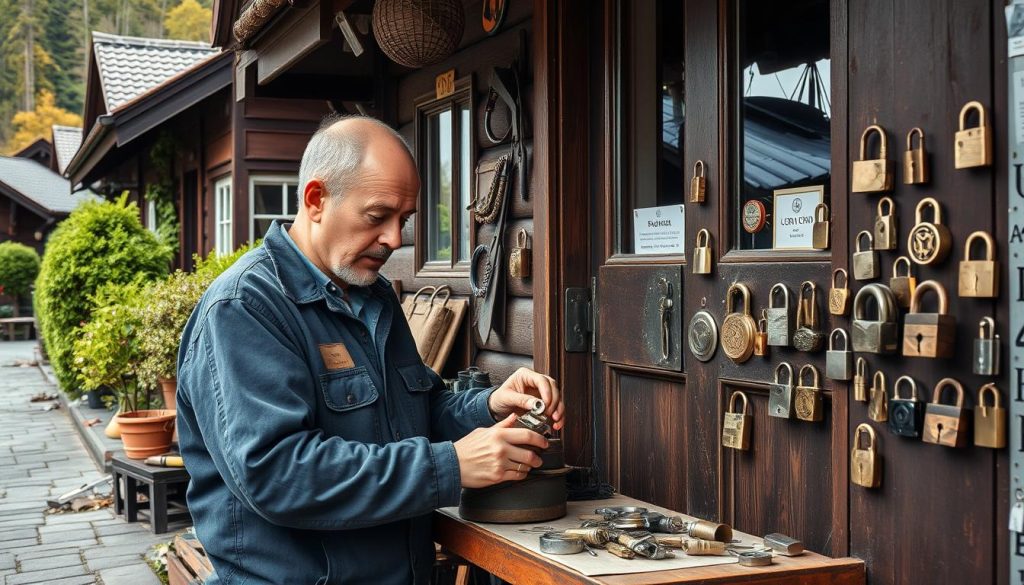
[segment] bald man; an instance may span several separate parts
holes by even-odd
[[[563,425],[563,404],[554,380],[523,368],[498,388],[453,394],[421,360],[391,284],[378,273],[400,243],[402,227],[416,210],[420,183],[411,152],[398,134],[379,121],[363,117],[328,120],[311,139],[302,158],[299,179],[301,205],[293,224],[273,222],[260,247],[249,252],[213,283],[190,318],[183,335],[178,364],[178,431],[181,450],[192,480],[186,494],[198,534],[217,572],[207,584],[392,584],[429,583],[434,555],[429,515],[435,508],[459,504],[461,487],[480,487],[523,478],[541,459],[525,446],[546,448],[546,439],[532,431],[513,427],[515,415],[528,409],[533,395],[544,399],[557,429]]]

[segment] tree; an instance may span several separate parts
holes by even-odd
[[[83,4],[78,0],[46,0],[43,17],[45,24],[42,37],[38,41],[43,44],[53,60],[53,70],[51,79],[58,106],[71,112],[81,112],[83,104],[84,85],[83,81],[85,60],[82,42],[83,29],[82,12]]]
[[[30,247],[13,241],[0,242],[0,291],[14,298],[14,316],[19,316],[20,299],[29,293],[32,285],[38,274],[40,266],[40,258],[36,251]]]
[[[168,38],[209,42],[209,33],[211,25],[212,13],[210,9],[202,7],[197,0],[182,0],[182,2],[168,12],[165,21],[165,25]]]
[[[50,91],[44,90],[37,97],[35,110],[30,112],[23,111],[14,115],[12,122],[16,130],[14,135],[7,146],[7,152],[14,153],[40,138],[50,139],[53,124],[73,126],[81,126],[83,122],[80,116],[56,106],[54,96]]]

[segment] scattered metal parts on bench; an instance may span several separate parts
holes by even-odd
[[[799,540],[784,534],[778,533],[772,533],[765,536],[763,540],[765,546],[782,555],[787,556],[796,556],[802,554],[805,550],[803,543]]]
[[[583,539],[578,537],[571,537],[559,532],[548,532],[539,536],[540,550],[545,553],[559,555],[576,554],[584,551],[585,547]]]
[[[736,551],[730,550],[729,552],[738,558],[738,561],[741,566],[755,567],[771,565],[773,562],[773,554],[771,550],[762,550]]]

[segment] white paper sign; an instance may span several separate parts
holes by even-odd
[[[813,234],[814,214],[816,206],[822,202],[822,189],[819,185],[800,189],[791,189],[779,190],[775,192],[773,216],[774,249],[813,249]]]
[[[685,211],[683,205],[672,205],[663,207],[642,208],[634,210],[634,254],[685,254],[685,230],[684,217]]]

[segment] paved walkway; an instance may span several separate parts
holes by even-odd
[[[16,360],[31,360],[33,342],[0,342],[0,501],[0,581],[5,585],[39,584],[56,585],[159,585],[159,581],[143,560],[143,555],[154,543],[169,541],[171,534],[154,536],[141,524],[128,524],[114,515],[112,509],[45,516],[46,499],[64,493],[100,476],[100,472],[87,454],[64,410],[43,411],[45,403],[31,403],[30,397],[42,392],[55,393],[57,389],[47,383],[38,368],[12,366]]]

